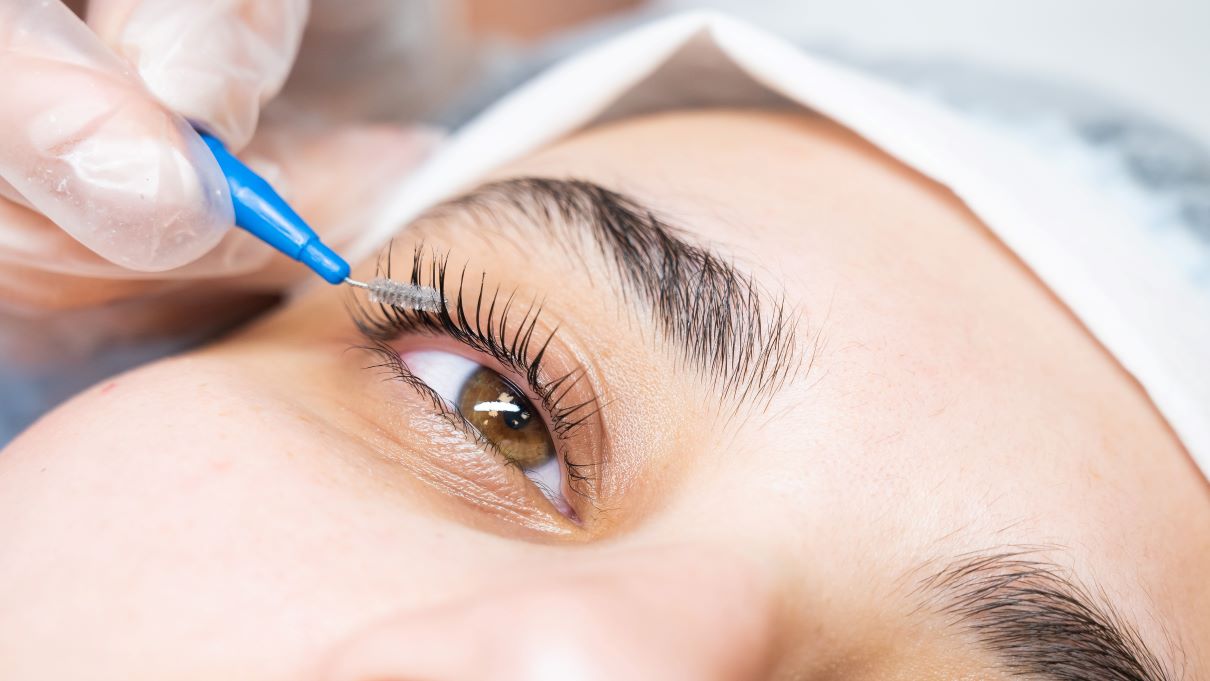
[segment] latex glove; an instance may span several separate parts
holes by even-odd
[[[189,262],[214,247],[231,222],[230,201],[217,167],[187,123],[156,101],[131,68],[102,45],[95,35],[61,3],[36,0],[7,0],[0,8],[0,77],[6,89],[0,107],[0,194],[45,216],[96,253],[123,267],[149,271],[168,269]]]
[[[230,232],[232,216],[225,180],[186,118],[217,134],[236,151],[252,138],[262,106],[278,92],[290,71],[308,16],[307,0],[95,0],[88,5],[87,26],[57,0],[4,0],[0,5],[0,80],[6,87],[0,102],[0,240],[0,302],[19,309],[56,309],[91,305],[165,288],[165,279],[229,277],[262,271],[274,254],[241,231]],[[399,152],[392,171],[403,175],[432,144],[432,134],[373,128],[383,150]],[[280,156],[256,154],[244,159],[288,186]],[[368,176],[360,193],[385,183],[386,175]],[[341,176],[332,159],[312,158],[319,166]],[[299,147],[336,149],[309,136]],[[418,3],[372,4],[380,10]],[[350,130],[331,130],[333,140],[349,135]]]
[[[167,107],[218,136],[233,150],[240,150],[251,140],[261,107],[280,90],[290,72],[306,25],[309,8],[308,0],[90,0],[86,20],[101,41],[134,66],[148,91]]]

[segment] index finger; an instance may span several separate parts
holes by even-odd
[[[56,0],[6,0],[0,4],[0,80],[6,84],[0,108],[0,177],[29,205],[99,255],[130,269],[158,271],[186,264],[212,249],[232,223],[231,206],[226,183],[215,161],[189,124],[154,100],[132,69],[110,52],[69,9]]]
[[[88,7],[87,21],[103,42],[132,64],[150,91],[163,103],[192,121],[203,125],[234,151],[244,147],[253,135],[261,107],[282,88],[294,62],[308,17],[309,0],[93,0]]]

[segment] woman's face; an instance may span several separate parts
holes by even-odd
[[[501,170],[492,182],[405,228],[384,260],[393,276],[444,287],[445,308],[419,312],[376,306],[342,288],[318,289],[223,342],[99,384],[45,418],[0,455],[0,677],[7,679],[327,679],[344,681],[502,679],[1171,679],[1202,675],[1210,626],[1210,497],[1206,485],[1141,390],[1058,302],[953,196],[830,123],[789,115],[719,112],[665,115],[588,131]]]

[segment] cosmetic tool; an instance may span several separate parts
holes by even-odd
[[[201,138],[211,151],[228,182],[237,225],[282,253],[306,266],[326,281],[335,285],[344,284],[367,291],[371,302],[412,309],[437,310],[443,301],[440,291],[379,277],[364,282],[349,278],[350,265],[326,244],[269,184],[228,151],[219,139],[200,131]]]

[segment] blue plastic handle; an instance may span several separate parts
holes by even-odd
[[[221,141],[208,134],[199,131],[200,136],[212,152],[227,180],[234,207],[236,225],[244,229],[282,253],[304,264],[328,282],[334,284],[341,284],[351,271],[348,263],[320,240],[318,236],[306,223],[273,189],[268,182],[256,174],[227,150]]]

